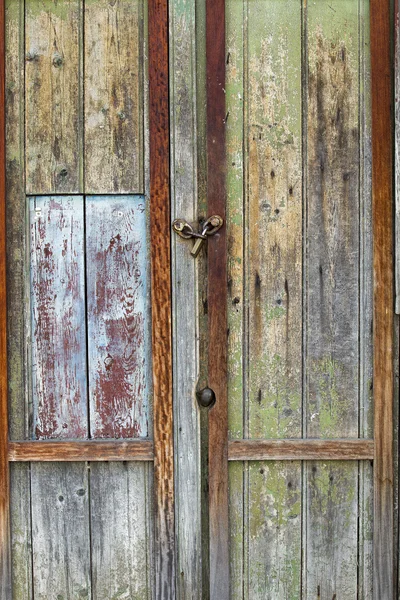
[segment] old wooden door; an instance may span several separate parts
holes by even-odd
[[[393,600],[395,566],[393,512],[393,378],[395,322],[393,316],[389,0],[147,0],[8,0],[0,3],[6,39],[1,54],[0,141],[1,250],[0,407],[0,600],[74,599],[242,600]],[[173,235],[170,223],[179,216],[194,224],[212,214],[220,214],[226,223],[196,260],[189,255],[192,242]],[[212,408],[200,408],[195,394],[208,385],[217,397]]]

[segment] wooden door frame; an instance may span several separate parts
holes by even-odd
[[[373,372],[374,390],[374,440],[250,440],[228,442],[227,353],[227,250],[225,229],[209,241],[208,271],[209,365],[209,385],[216,393],[216,403],[209,413],[209,486],[210,538],[210,600],[229,600],[228,473],[228,460],[341,460],[374,460],[374,600],[393,600],[395,591],[393,521],[394,502],[393,481],[394,324],[394,266],[393,249],[394,227],[393,192],[392,70],[390,16],[390,0],[370,0],[372,104],[372,189],[374,293],[373,332],[374,354]],[[209,214],[217,213],[224,217],[226,208],[225,135],[225,0],[207,0],[207,118],[208,192]]]
[[[6,279],[6,142],[5,119],[5,0],[0,0],[0,263],[0,600],[9,600],[12,594],[10,511],[10,462],[77,461],[154,461],[155,592],[157,600],[175,600],[175,561],[174,466],[172,385],[172,358],[170,224],[170,148],[169,111],[168,0],[148,0],[149,39],[148,44],[149,88],[150,220],[151,244],[151,300],[152,322],[153,400],[153,440],[123,441],[10,441],[8,427],[7,306]]]

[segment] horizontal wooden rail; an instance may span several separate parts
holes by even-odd
[[[9,442],[8,455],[10,462],[35,462],[110,461],[150,461],[154,460],[153,444],[152,440],[122,441],[117,440],[61,441],[52,441],[19,441]],[[230,441],[228,447],[228,457],[229,461],[274,460],[374,460],[374,441],[370,439],[340,439],[332,440],[298,439],[288,440],[244,440]]]
[[[152,461],[154,457],[153,448],[153,442],[148,440],[128,441],[99,441],[92,440],[88,441],[27,441],[9,442],[9,447],[8,451],[9,461],[16,462],[42,462],[51,461],[55,462],[82,461]]]
[[[299,439],[291,440],[246,440],[230,441],[228,448],[228,458],[230,461],[273,460],[372,460],[374,457],[374,441],[369,439],[321,440]]]

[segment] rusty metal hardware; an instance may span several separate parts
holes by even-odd
[[[205,387],[205,388],[197,392],[196,393],[197,398],[199,403],[201,407],[208,408],[214,405],[216,400],[216,397],[214,391],[208,387]]]
[[[218,215],[212,215],[203,224],[201,232],[196,232],[193,228],[193,226],[184,219],[180,218],[174,220],[173,225],[173,229],[181,238],[186,239],[195,238],[195,242],[191,251],[192,257],[197,257],[200,252],[202,247],[208,236],[214,235],[223,225],[223,219]]]

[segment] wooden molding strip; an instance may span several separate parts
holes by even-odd
[[[228,300],[226,223],[221,230],[208,240],[208,349],[208,385],[215,392],[216,402],[209,412],[209,465],[208,469],[209,495],[210,600],[226,600],[230,599],[228,500],[228,408],[227,385],[227,308]],[[206,48],[207,112],[207,167],[208,215],[218,214],[226,221],[226,172],[225,119],[226,115],[225,86],[226,51],[225,44],[225,0],[206,0]]]
[[[173,407],[172,356],[172,302],[171,279],[171,238],[170,161],[169,90],[169,27],[168,0],[148,0],[149,83],[149,127],[151,274],[152,336],[154,451],[155,535],[154,553],[155,557],[155,596],[157,600],[176,600],[176,563],[175,540]]]
[[[7,316],[6,293],[6,170],[5,137],[5,2],[1,1],[0,6],[0,599],[5,600],[11,597],[11,572],[10,527],[9,506],[10,494],[8,455],[8,417],[7,354]]]
[[[247,440],[233,441],[229,442],[228,459],[232,461],[267,460],[370,460],[374,458],[374,441],[369,439],[365,440],[355,439],[357,440],[321,440],[295,439],[293,440]]]
[[[57,462],[80,461],[151,461],[154,459],[153,446],[153,442],[148,440],[128,441],[99,441],[21,441],[9,443],[8,458],[9,462],[41,462],[52,461]]]
[[[375,449],[374,462],[374,525],[373,600],[393,600],[393,568],[394,548],[393,525],[394,500],[393,429],[394,377],[393,367],[394,351],[394,274],[393,235],[394,231],[392,177],[393,173],[392,90],[391,32],[391,0],[370,0],[371,53],[372,131],[372,191],[374,298],[373,331],[374,353],[373,376]]]

